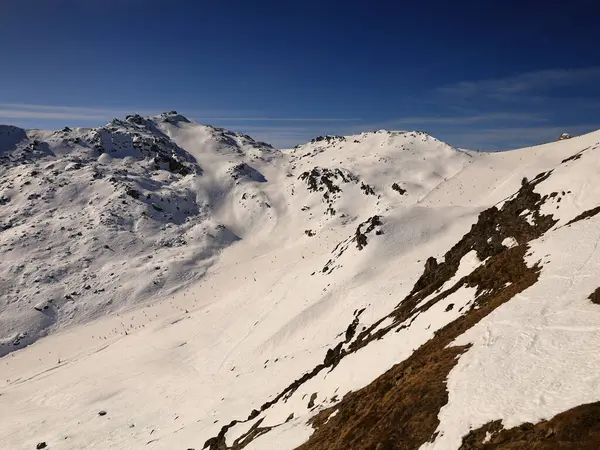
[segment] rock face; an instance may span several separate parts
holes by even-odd
[[[571,134],[567,133],[563,133],[558,137],[558,141],[559,141],[572,138],[573,136]]]

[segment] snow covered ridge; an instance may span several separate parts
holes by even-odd
[[[517,193],[480,213],[477,222],[443,257],[441,264],[433,256],[427,259],[424,271],[409,293],[391,312],[358,331],[365,308],[358,310],[338,344],[328,349],[323,361],[291,384],[272,400],[255,409],[243,420],[230,422],[203,445],[208,449],[277,448],[283,442],[280,430],[290,430],[289,447],[305,449],[390,448],[489,448],[525,439],[529,441],[547,440],[548,448],[553,448],[571,437],[543,425],[540,432],[536,427],[523,427],[516,433],[506,433],[497,417],[503,414],[501,406],[508,399],[522,401],[523,390],[517,390],[494,397],[480,393],[486,400],[473,399],[468,384],[463,388],[464,401],[452,409],[444,382],[464,352],[468,358],[471,341],[463,337],[464,344],[458,345],[452,342],[503,305],[538,283],[543,266],[549,262],[534,257],[529,243],[541,238],[552,230],[558,231],[596,215],[600,207],[591,208],[566,220],[570,213],[559,213],[561,199],[568,199],[572,191],[562,189],[569,163],[580,159],[583,152],[600,148],[600,142],[563,159],[555,159],[558,167],[537,174],[531,181],[525,176]],[[399,362],[363,388],[348,392],[336,383],[352,372],[358,355],[364,352],[363,363],[374,364],[368,353],[369,346],[384,339],[391,330],[411,340],[425,331],[429,332]],[[525,402],[532,422],[553,417],[543,410],[559,412],[579,404],[577,400],[555,396],[552,407],[546,408],[545,401],[535,409]],[[565,414],[559,419],[569,427],[586,429],[585,422],[598,408],[585,409],[575,408],[573,414]],[[576,397],[585,400],[599,400],[600,393],[593,382],[580,384]],[[474,251],[479,263],[457,278],[462,259]],[[298,415],[310,417],[308,423],[315,429],[314,433],[300,434],[290,431],[298,426]],[[498,383],[504,391],[508,385],[497,379],[501,374],[488,367],[493,376],[484,380],[482,389],[490,389],[489,383]],[[489,424],[471,406],[478,401],[491,412]],[[548,354],[545,363],[571,371],[570,365],[557,363],[554,355]],[[576,442],[590,444],[595,436],[583,433]],[[595,304],[598,290],[583,290]],[[517,425],[522,422],[509,415],[503,418]],[[343,365],[344,358],[354,357],[354,365]],[[542,194],[535,191],[543,187],[556,190]],[[372,225],[382,225],[376,215]],[[472,431],[475,426],[484,426],[483,431]],[[490,342],[486,339],[485,349],[490,352]],[[303,407],[301,403],[310,397],[308,405]],[[506,355],[500,347],[501,362]],[[329,270],[331,259],[322,272]],[[272,440],[265,436],[276,432]],[[345,395],[340,403],[337,395]]]
[[[415,181],[414,167],[393,168],[394,160],[384,152],[411,149],[404,136],[397,133],[362,134],[351,139],[354,144],[362,141],[383,147],[382,153],[364,154],[372,159],[359,170],[368,179],[385,179],[377,172],[382,161],[390,165],[389,181],[376,193],[372,186],[343,166],[348,158],[327,162],[331,168],[317,165],[322,159],[295,155],[308,151],[323,152],[322,143],[343,142],[347,138],[317,139],[284,158],[280,151],[263,142],[221,128],[196,124],[174,111],[151,118],[133,114],[94,129],[66,128],[55,131],[27,131],[11,126],[0,127],[0,200],[3,206],[0,216],[2,266],[0,284],[6,306],[0,314],[0,356],[27,345],[46,333],[74,323],[82,323],[151,298],[162,297],[199,279],[222,249],[260,227],[265,234],[276,222],[282,208],[272,210],[266,185],[285,187],[301,206],[309,237],[328,224],[326,216],[315,219],[314,214],[339,217],[344,224],[360,220],[366,205],[372,215],[398,203],[398,192],[414,198],[440,181],[440,173],[453,172],[467,159],[438,143],[445,155],[429,152],[431,160],[439,158],[440,170],[423,178],[430,158],[424,157]],[[264,175],[271,170],[277,171],[271,184]],[[392,145],[385,141],[403,138],[402,145]],[[321,202],[313,193],[323,191]],[[364,201],[357,202],[355,191]]]
[[[84,322],[156,296],[164,295],[199,278],[220,250],[240,238],[217,220],[213,196],[230,195],[244,179],[238,179],[236,168],[242,166],[253,174],[248,183],[261,175],[248,164],[264,155],[270,159],[279,152],[266,144],[254,142],[251,138],[211,127],[202,127],[215,150],[222,153],[222,164],[231,166],[230,174],[212,182],[210,194],[201,184],[204,168],[195,156],[180,147],[167,135],[168,127],[181,127],[191,123],[174,112],[151,118],[132,115],[95,129],[64,129],[53,132],[29,131],[4,126],[0,127],[0,197],[2,205],[0,216],[1,244],[0,289],[3,307],[0,311],[0,356],[28,344],[49,331],[76,322]]]
[[[20,301],[2,320],[30,329],[35,318],[50,317],[49,336],[0,359],[0,409],[13,412],[0,422],[0,443],[5,448],[28,449],[42,443],[53,449],[122,448],[240,450],[297,449],[396,449],[597,448],[600,362],[599,201],[600,132],[527,149],[489,154],[457,150],[422,132],[380,132],[322,137],[284,153],[237,133],[196,124],[172,112],[153,118],[130,117],[108,125],[114,131],[68,130],[58,145],[50,137],[60,134],[6,130],[2,181],[13,180],[2,208],[20,220],[1,233],[2,281],[15,283],[10,305]],[[34,255],[53,269],[69,253],[90,259],[79,259],[42,284],[5,275],[17,265],[5,263],[5,236],[11,236],[14,255]],[[25,303],[26,296],[54,292],[68,280],[82,281],[87,273],[88,294],[64,301]],[[61,169],[50,206],[37,206],[45,191],[30,205],[20,196],[31,195],[50,162]],[[48,210],[43,229],[61,231],[57,216],[83,235],[49,242],[34,220]],[[126,136],[136,132],[146,144],[135,150]],[[78,194],[59,198],[55,196],[76,182]],[[33,169],[41,172],[27,186],[20,180]],[[163,149],[164,159],[144,150],[154,144]],[[100,220],[101,206],[113,212],[107,225]],[[118,274],[128,273],[111,286],[109,273]],[[108,297],[97,280],[115,288]],[[74,319],[61,320],[73,304]],[[23,203],[25,214],[11,206],[17,200]],[[117,148],[112,155],[94,147]],[[157,203],[159,192],[172,200]],[[94,301],[104,295],[110,306]],[[155,272],[164,284],[153,285]],[[38,146],[22,152],[36,138]]]

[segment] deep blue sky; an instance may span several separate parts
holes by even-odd
[[[57,128],[66,125],[97,125],[131,112],[152,114],[173,109],[201,122],[243,131],[283,147],[303,142],[319,134],[344,134],[374,129],[420,129],[463,148],[498,149],[516,147],[554,139],[563,131],[578,133],[600,128],[600,27],[597,20],[600,10],[595,1],[420,1],[345,1],[177,0],[0,0],[0,122],[29,127]]]

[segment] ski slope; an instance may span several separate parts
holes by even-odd
[[[379,131],[350,136],[324,136],[290,150],[280,151],[247,136],[195,123],[173,112],[150,118],[131,116],[99,128],[47,132],[0,128],[1,188],[0,223],[11,224],[0,233],[1,345],[0,372],[0,443],[4,449],[29,449],[44,441],[52,449],[342,449],[391,448],[460,449],[466,436],[484,446],[502,433],[489,423],[498,420],[507,431],[526,422],[536,424],[583,404],[600,401],[598,360],[600,309],[589,297],[598,288],[597,221],[600,132],[531,148],[494,154],[458,150],[424,133]]]

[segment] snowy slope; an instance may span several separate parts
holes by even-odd
[[[508,444],[544,441],[548,448],[594,448],[592,431],[568,434],[567,446],[561,427],[590,423],[578,405],[600,401],[600,327],[597,251],[600,132],[532,148],[492,154],[456,150],[424,133],[379,131],[344,137],[326,136],[284,152],[236,133],[193,123],[173,112],[153,118],[130,117],[95,130],[71,130],[54,133],[2,129],[2,220],[12,225],[1,233],[3,289],[9,292],[1,318],[8,349],[14,350],[14,334],[29,330],[19,347],[50,331],[49,336],[0,359],[0,412],[0,442],[4,448],[28,449],[43,441],[52,449],[158,448],[263,449],[419,449],[498,448]],[[65,288],[82,284],[84,273],[96,284],[88,295],[59,300]],[[160,147],[159,155],[128,143],[130,136]],[[61,241],[60,225],[83,234]],[[45,311],[30,307],[51,296],[55,299]],[[26,198],[53,185],[52,196]],[[165,268],[155,285],[155,264]],[[143,194],[136,199],[125,193],[131,188]],[[33,170],[41,172],[26,186]],[[101,213],[117,222],[103,223]],[[151,205],[160,197],[160,211]],[[105,175],[94,182],[93,172]]]
[[[185,118],[172,113],[148,119],[130,115],[125,121],[117,120],[97,129],[65,129],[54,132],[28,131],[5,127],[0,142],[0,184],[2,240],[0,246],[0,290],[3,294],[0,316],[0,356],[28,344],[49,331],[74,323],[81,323],[154,297],[162,296],[198,279],[210,265],[218,251],[239,239],[235,232],[224,226],[218,215],[223,203],[237,202],[242,193],[261,196],[256,168],[251,176],[234,171],[237,166],[250,169],[255,160],[259,165],[279,156],[279,152],[267,145],[211,127],[202,127],[204,139],[201,145],[214,158],[206,160],[179,147],[161,129],[190,125]],[[273,214],[258,203],[245,209],[246,217],[258,223],[274,221]]]

